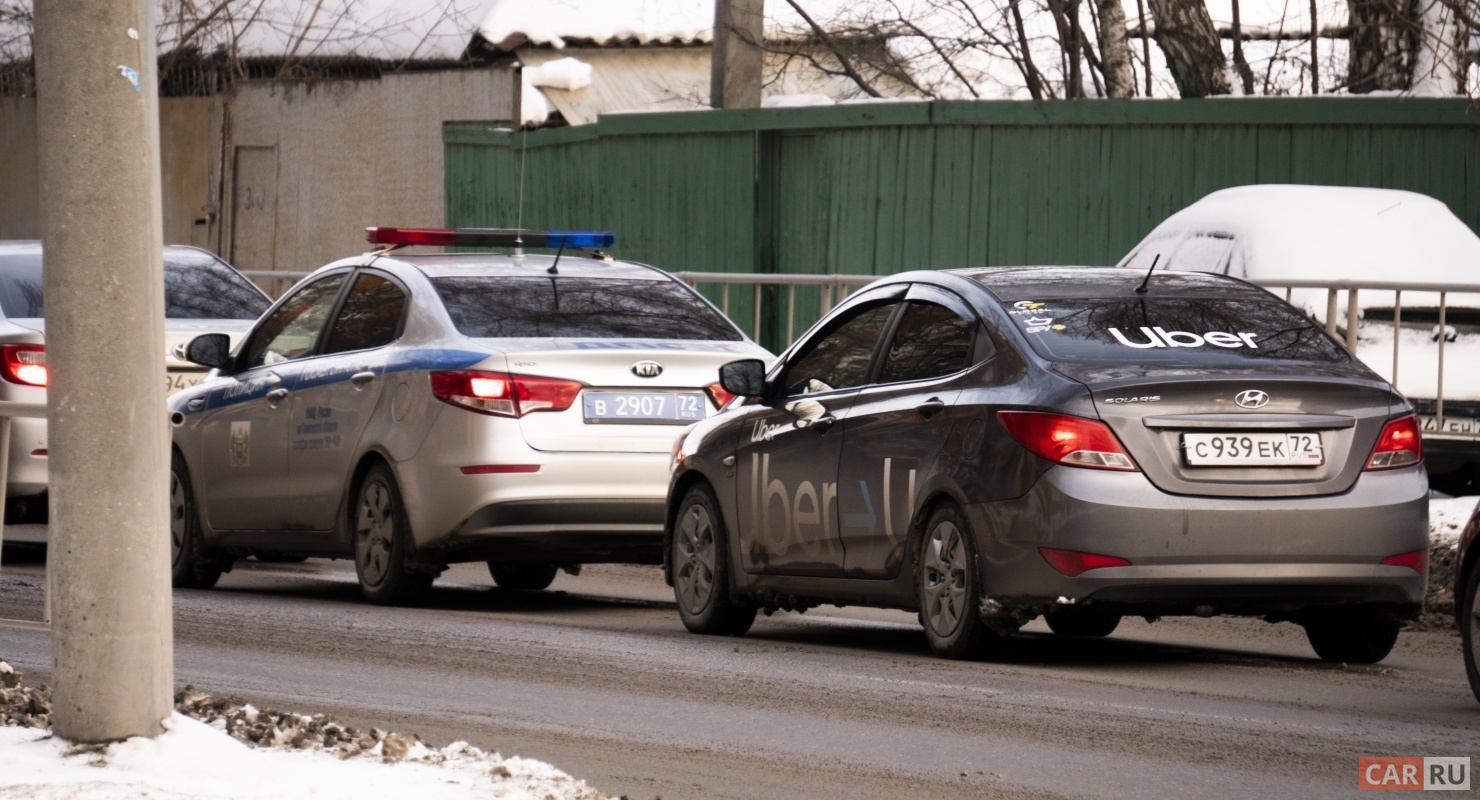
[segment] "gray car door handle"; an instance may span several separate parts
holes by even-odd
[[[836,417],[830,413],[827,413],[822,416],[812,421],[809,426],[816,431],[819,435],[826,434],[837,421]]]
[[[938,398],[933,397],[917,406],[915,410],[923,419],[928,420],[946,408],[946,404]]]
[[[376,377],[375,373],[368,371],[354,373],[349,379],[350,383],[358,389],[362,389],[371,381]]]

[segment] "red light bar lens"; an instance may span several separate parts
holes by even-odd
[[[371,244],[476,247],[587,248],[612,247],[615,237],[611,232],[591,231],[552,231],[520,229],[471,228],[448,229],[377,227],[367,227],[366,238]]]
[[[8,344],[0,346],[0,376],[10,382],[23,385],[44,387],[48,385],[49,376],[46,364],[45,349],[43,345],[35,344]]]
[[[998,415],[999,421],[1011,436],[1035,455],[1058,464],[1069,466],[1124,471],[1137,471],[1137,466],[1107,426],[1099,421],[1064,415],[1037,412],[1001,411]]]
[[[1415,414],[1387,422],[1373,450],[1365,469],[1370,471],[1397,468],[1415,465],[1421,462],[1423,458],[1421,431]]]
[[[1109,567],[1131,566],[1131,562],[1123,558],[1100,554],[1040,547],[1039,552],[1054,570],[1069,577],[1074,577],[1091,570]]]
[[[1387,565],[1407,567],[1421,574],[1427,572],[1430,551],[1426,548],[1384,558],[1381,563]]]

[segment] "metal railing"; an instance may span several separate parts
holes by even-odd
[[[810,321],[801,326],[797,325],[798,311],[803,311],[803,320],[820,318],[849,294],[849,287],[860,287],[876,280],[881,276],[867,275],[820,274],[785,274],[674,272],[674,277],[697,289],[706,284],[719,284],[720,297],[717,303],[722,311],[738,325],[744,325],[731,313],[732,286],[749,286],[751,290],[750,302],[752,306],[750,335],[758,341],[762,338],[763,309],[765,305],[765,291],[767,287],[786,287],[784,344],[788,346],[795,340],[800,326],[804,332]],[[817,287],[819,291],[816,317],[798,308],[797,287]]]

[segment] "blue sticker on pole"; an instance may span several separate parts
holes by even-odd
[[[142,92],[139,72],[125,65],[119,65],[120,74],[129,80],[136,92]]]

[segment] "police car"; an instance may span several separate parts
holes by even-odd
[[[237,339],[270,304],[269,298],[237,270],[207,251],[195,247],[172,245],[163,247],[165,352],[160,354],[166,364],[165,389],[167,393],[192,385],[206,374],[202,369],[181,359],[176,350],[202,331],[219,331]],[[45,347],[45,312],[41,242],[33,240],[0,241],[0,380],[0,400],[45,405],[49,376]],[[44,417],[15,417],[10,421],[5,492],[8,520],[14,522],[44,521],[49,483],[47,421]],[[45,542],[45,528],[36,527],[7,532],[6,540]]]
[[[689,631],[742,635],[760,610],[802,609],[819,604],[859,604],[917,610],[933,650],[951,658],[988,653],[1021,625],[1041,615],[1058,635],[1107,636],[1125,615],[1248,615],[1300,623],[1320,658],[1373,663],[1388,655],[1402,621],[1421,607],[1427,568],[1427,489],[1417,422],[1408,402],[1295,308],[1257,287],[1224,276],[1103,269],[1027,268],[902,274],[873,283],[838,306],[767,370],[761,361],[739,361],[722,367],[722,386],[745,399],[696,426],[676,446],[668,514],[665,570]]]
[[[383,249],[320,267],[279,300],[234,350],[223,336],[205,335],[191,342],[186,357],[213,370],[209,379],[171,398],[173,583],[186,587],[210,587],[235,558],[253,552],[353,558],[365,599],[379,603],[413,603],[449,563],[487,561],[495,583],[507,589],[536,590],[549,586],[559,568],[594,562],[659,563],[671,442],[680,429],[713,414],[731,398],[716,382],[718,365],[740,358],[771,358],[691,288],[653,267],[565,251],[611,247],[611,233],[370,228],[366,238]],[[403,245],[548,248],[554,255],[459,253],[401,256],[390,251]]]

